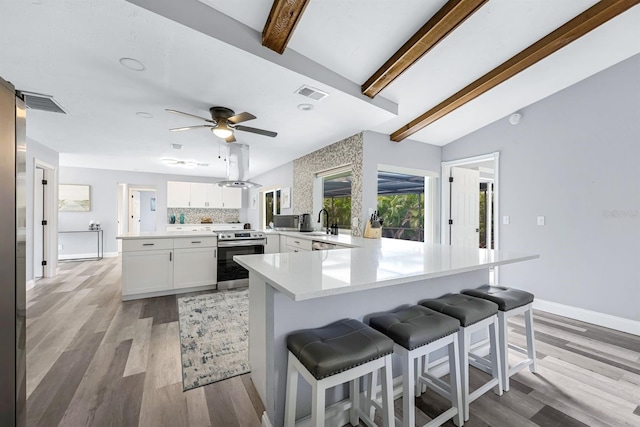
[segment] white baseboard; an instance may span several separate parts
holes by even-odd
[[[542,300],[535,298],[533,305],[534,309],[536,309],[558,315],[616,330],[640,336],[640,322],[607,314],[575,307],[548,301]]]
[[[262,417],[262,421],[261,426],[264,427],[272,427],[272,425],[270,421],[266,412],[267,411],[264,411]]]
[[[81,258],[96,258],[96,253],[94,252],[95,253],[73,254],[59,254],[59,258],[58,259],[62,261],[67,260]],[[103,255],[104,258],[109,258],[116,257],[120,256],[118,252],[105,252]]]
[[[26,289],[27,291],[35,287],[35,281],[33,280],[28,280],[26,283]]]

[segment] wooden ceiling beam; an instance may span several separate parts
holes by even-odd
[[[309,0],[274,0],[269,16],[265,24],[262,34],[262,45],[280,54],[283,53],[297,25],[301,18]]]
[[[640,0],[601,0],[593,6],[577,16],[491,71],[484,75],[390,135],[390,140],[399,142],[415,133],[512,77],[591,31],[606,22],[638,4]]]
[[[361,86],[362,93],[371,98],[375,96],[452,32],[489,0],[450,0],[421,28],[388,60]]]

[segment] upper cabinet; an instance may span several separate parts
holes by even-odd
[[[172,182],[170,180],[167,185],[167,208],[211,208],[240,209],[242,206],[242,189],[236,188],[221,187],[216,184],[204,183]]]
[[[191,183],[185,182],[175,182],[169,181],[167,184],[167,207],[178,207],[176,208],[188,207],[190,206],[191,188]]]

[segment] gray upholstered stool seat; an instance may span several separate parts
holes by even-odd
[[[499,324],[499,338],[503,373],[502,374],[503,387],[504,391],[509,391],[509,377],[528,366],[532,374],[537,372],[532,309],[533,305],[534,295],[528,292],[516,289],[499,286],[484,285],[476,289],[463,290],[464,294],[494,302],[499,306],[498,320]],[[508,329],[507,322],[509,317],[524,314],[527,347],[524,348],[508,343]],[[525,355],[528,357],[513,366],[509,366],[508,353],[509,348]]]
[[[317,379],[321,379],[384,356],[393,353],[393,341],[386,336],[374,330],[360,321],[353,319],[345,319],[320,328],[305,330],[290,334],[287,338],[287,347],[291,352],[309,371]]]
[[[461,377],[462,397],[464,409],[464,421],[468,420],[470,415],[469,410],[470,403],[492,388],[497,387],[496,394],[503,395],[503,386],[500,348],[497,335],[498,329],[498,304],[484,299],[462,294],[448,294],[436,299],[421,300],[418,304],[455,318],[460,322],[461,326],[458,333]],[[482,356],[473,353],[471,345],[471,335],[478,331],[486,330],[487,327],[489,331],[490,359],[486,359]],[[488,372],[491,376],[490,380],[472,392],[469,391],[469,364]]]
[[[301,375],[312,387],[312,400],[311,423],[314,427],[324,426],[326,421],[331,425],[335,420],[325,420],[325,390],[349,382],[349,403],[345,410],[349,409],[349,420],[352,425],[358,425],[362,419],[369,425],[373,425],[375,412],[374,406],[381,410],[384,427],[392,427],[394,423],[393,414],[393,394],[392,357],[394,342],[390,338],[359,321],[354,319],[344,319],[323,327],[298,331],[287,336],[288,360],[284,427],[294,427],[296,423],[296,411],[298,376]],[[374,404],[371,391],[367,396],[367,400],[364,410],[360,404],[360,378],[369,375],[375,375],[381,371],[382,383],[382,405]]]
[[[451,401],[451,407],[422,427],[440,426],[452,417],[457,426],[463,425],[464,412],[460,379],[460,361],[458,349],[458,331],[461,323],[454,318],[422,306],[415,305],[402,307],[393,311],[372,315],[368,322],[371,326],[393,339],[396,344],[394,352],[400,357],[402,364],[403,408],[402,427],[415,427],[415,395],[421,392],[423,385],[429,386],[436,392]],[[428,359],[430,353],[447,348],[450,374],[449,384],[421,369],[421,360]],[[417,362],[418,370],[414,370]],[[375,388],[370,384],[370,389]]]
[[[459,328],[460,324],[458,320],[422,306],[408,306],[370,318],[369,322],[370,326],[386,335],[398,344],[407,349],[411,350],[457,332]]]
[[[459,320],[461,326],[466,327],[497,314],[498,310],[498,305],[486,300],[461,294],[449,294],[439,298],[420,301],[419,304],[428,308],[455,318]]]
[[[476,289],[463,290],[462,293],[471,296],[491,301],[497,304],[500,311],[507,311],[532,303],[534,299],[534,295],[528,292],[520,290],[498,286],[493,286],[485,285]]]

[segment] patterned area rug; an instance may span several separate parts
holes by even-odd
[[[179,319],[183,378],[183,390],[187,390],[250,372],[248,353],[248,310],[248,289],[231,290],[178,298]]]

